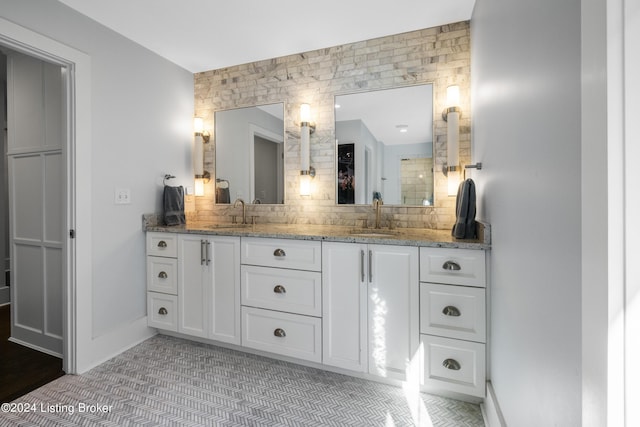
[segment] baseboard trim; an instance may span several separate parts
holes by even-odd
[[[486,397],[484,403],[480,405],[485,424],[488,427],[508,427],[501,411],[494,391],[491,382],[487,380],[486,393]]]

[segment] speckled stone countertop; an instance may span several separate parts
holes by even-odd
[[[412,228],[383,229],[359,228],[343,226],[295,224],[258,224],[252,225],[228,224],[196,223],[192,222],[185,225],[175,226],[154,225],[148,222],[143,222],[144,231],[235,236],[252,237],[285,238],[289,239],[384,244],[431,247],[458,248],[484,250],[490,249],[490,229],[488,224],[478,222],[478,234],[480,238],[476,240],[462,240],[452,238],[450,230],[440,230]]]

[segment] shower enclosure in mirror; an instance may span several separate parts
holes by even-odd
[[[284,203],[284,103],[273,104],[215,112],[216,191],[215,203],[230,203],[239,197],[248,202],[256,203],[279,204]]]
[[[337,163],[336,203],[341,204],[370,204],[376,198],[382,199],[385,204],[430,206],[434,204],[433,141],[433,92],[431,84],[411,86],[335,96],[335,124]]]

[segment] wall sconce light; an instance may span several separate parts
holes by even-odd
[[[315,124],[310,122],[311,114],[309,104],[302,104],[300,107],[301,147],[300,152],[301,157],[300,162],[301,166],[300,175],[300,196],[309,196],[311,193],[311,181],[314,176],[315,178],[315,169],[310,164],[310,134],[315,131]]]
[[[195,179],[194,184],[194,191],[196,196],[204,196],[204,184],[210,181],[210,173],[204,170],[204,144],[209,142],[210,138],[209,132],[204,131],[203,119],[195,116],[193,125],[194,129],[193,163]]]
[[[460,101],[459,86],[453,85],[447,88],[447,100],[446,107],[442,114],[443,119],[447,122],[447,164],[443,165],[443,172],[448,180],[448,196],[456,196],[460,180],[459,151],[459,120],[461,112],[459,105]]]

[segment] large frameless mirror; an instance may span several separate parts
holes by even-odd
[[[284,204],[284,103],[266,105],[220,111],[215,112],[216,197],[214,202],[221,204],[233,202],[237,198],[243,198],[247,203]]]
[[[335,96],[336,173],[336,204],[370,204],[376,197],[391,205],[434,206],[433,119],[433,88],[432,84],[405,87]]]

